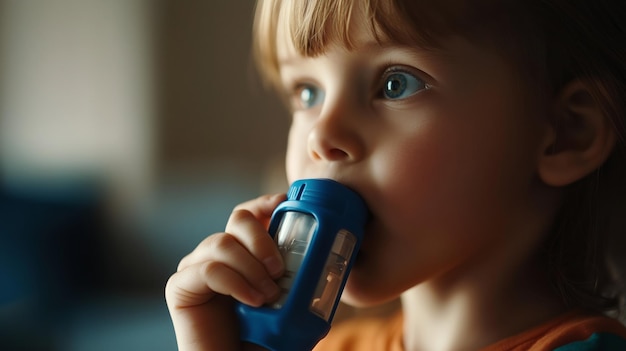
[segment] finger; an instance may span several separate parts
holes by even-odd
[[[254,306],[259,306],[263,304],[265,300],[265,296],[250,285],[247,280],[237,272],[221,262],[212,261],[192,265],[183,270],[176,273],[171,276],[166,286],[166,299],[170,308],[184,308],[193,307],[205,304],[217,295],[215,294],[228,295],[241,302]]]
[[[266,228],[258,221],[254,214],[244,209],[234,210],[226,226],[226,231],[233,234],[242,245],[255,257],[261,262],[270,276],[274,278],[278,278],[283,274],[284,268],[283,261],[277,246],[273,239],[268,233]]]
[[[222,263],[243,277],[254,288],[261,293],[269,300],[271,300],[279,295],[280,289],[266,270],[265,266],[258,260],[241,244],[235,236],[227,233],[221,233],[212,235],[208,238],[189,256],[185,258],[185,262],[180,263],[185,266],[182,269],[198,263],[214,261]]]
[[[282,273],[281,266],[282,259],[275,248],[276,245],[273,243],[267,232],[267,222],[276,206],[285,199],[285,194],[278,194],[274,195],[266,195],[250,201],[241,204],[235,208],[227,225],[227,232],[233,227],[233,223],[241,218],[246,221],[255,221],[248,215],[251,214],[261,225],[252,225],[251,228],[254,232],[250,233],[245,232],[247,225],[243,225],[244,232],[233,232],[232,234],[240,238],[240,241],[254,254],[259,254],[262,256],[257,256],[260,261],[266,261],[266,266],[270,275],[275,278],[279,277]],[[177,270],[181,270],[190,265],[207,259],[206,255],[203,254],[205,246],[210,246],[212,242],[211,238],[214,234],[204,239],[195,250],[181,260]],[[252,235],[248,240],[242,236]],[[255,249],[255,245],[261,245],[260,249]],[[249,213],[241,212],[245,210]]]
[[[235,207],[234,211],[239,210],[246,210],[250,212],[262,223],[265,228],[267,228],[269,221],[274,210],[278,205],[286,199],[286,194],[274,194],[272,195],[264,195],[252,200],[243,203]]]
[[[232,303],[235,301],[230,296],[216,295],[206,303],[191,307],[182,305],[175,301],[175,288],[180,282],[181,274],[175,274],[168,281],[166,288],[166,298],[173,324],[179,350],[209,350],[232,351],[241,350],[241,344],[237,326],[238,322]]]

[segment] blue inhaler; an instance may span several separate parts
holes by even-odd
[[[285,274],[277,282],[283,292],[275,303],[257,308],[238,303],[237,310],[241,326],[241,340],[259,345],[272,351],[301,351],[310,350],[327,334],[347,278],[362,240],[365,225],[368,215],[367,208],[359,195],[337,182],[327,179],[307,179],[294,182],[290,188],[286,200],[275,209],[268,229],[278,246],[285,264]]]

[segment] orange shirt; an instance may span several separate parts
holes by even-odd
[[[550,350],[579,341],[587,340],[595,333],[615,334],[626,347],[626,327],[614,319],[598,315],[591,315],[578,312],[572,312],[560,316],[532,329],[502,340],[481,350],[484,351],[545,351]],[[402,314],[399,313],[388,319],[376,319],[372,318],[348,321],[333,327],[327,337],[316,346],[315,351],[403,351],[402,341],[403,325]]]

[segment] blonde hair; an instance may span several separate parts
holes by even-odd
[[[253,56],[264,81],[274,88],[278,86],[279,65],[276,53],[278,33],[284,33],[297,52],[304,56],[315,56],[323,53],[328,44],[338,43],[349,49],[353,48],[350,32],[350,22],[354,11],[362,10],[369,24],[369,29],[377,41],[418,47],[429,50],[435,50],[441,47],[441,38],[452,35],[459,35],[493,47],[498,47],[501,52],[531,68],[530,72],[540,72],[535,76],[543,76],[544,70],[532,60],[541,49],[535,45],[535,26],[527,18],[524,6],[516,1],[500,0],[450,0],[446,1],[412,0],[258,0],[253,29]],[[494,36],[494,27],[500,35]],[[519,50],[520,46],[529,50]]]
[[[350,21],[355,3],[349,0],[325,1],[306,1],[277,0],[273,1],[258,1],[254,26],[253,53],[264,79],[272,85],[276,85],[278,80],[278,60],[276,55],[279,26],[292,42],[294,48],[301,54],[307,56],[314,56],[321,53],[330,40],[340,40],[350,47],[349,29]]]
[[[449,0],[445,1],[419,0],[259,0],[255,17],[253,51],[260,72],[267,83],[276,88],[280,87],[277,42],[279,29],[283,30],[297,52],[305,56],[321,55],[330,43],[340,43],[349,49],[353,48],[350,36],[350,22],[353,12],[360,6],[370,24],[369,28],[377,40],[437,50],[441,38],[451,35],[461,36],[494,50],[519,65],[519,73],[528,83],[528,91],[535,91],[535,96],[546,95],[548,99],[559,92],[566,84],[576,79],[587,83],[592,97],[612,124],[619,141],[608,161],[596,172],[568,187],[562,208],[555,221],[552,235],[545,242],[545,262],[554,279],[555,287],[565,302],[575,306],[597,310],[615,309],[616,298],[624,290],[606,261],[610,237],[626,238],[624,224],[609,228],[607,223],[614,223],[626,206],[626,186],[621,185],[626,177],[626,51],[625,2],[609,0],[583,1],[559,0]]]
[[[446,11],[440,11],[447,6],[428,5],[431,7],[440,7],[439,11],[427,11],[431,16],[421,18],[418,27],[413,19],[406,15],[413,12],[407,10],[405,2],[394,2],[379,0],[320,0],[316,1],[298,0],[260,0],[257,4],[254,26],[253,47],[254,59],[264,80],[274,87],[278,84],[278,62],[276,50],[279,28],[284,32],[297,52],[305,56],[315,56],[323,53],[325,48],[331,43],[339,43],[349,49],[353,48],[350,32],[350,23],[357,6],[361,6],[370,24],[369,28],[378,41],[386,40],[396,43],[417,45],[421,47],[436,47],[437,43],[435,38],[450,32],[454,22],[452,18],[460,18],[458,9],[451,7]],[[443,12],[447,14],[444,16],[434,16]],[[416,1],[413,7],[422,3]],[[453,15],[452,8],[458,15]]]

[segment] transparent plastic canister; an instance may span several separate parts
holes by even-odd
[[[278,206],[272,217],[268,232],[273,236],[285,263],[285,274],[277,282],[282,290],[280,298],[270,305],[257,308],[238,303],[237,311],[240,319],[242,340],[259,345],[273,351],[310,350],[328,331],[342,291],[362,240],[364,228],[368,215],[368,211],[361,197],[350,189],[337,182],[327,179],[308,179],[295,182],[290,188],[287,200]]]

